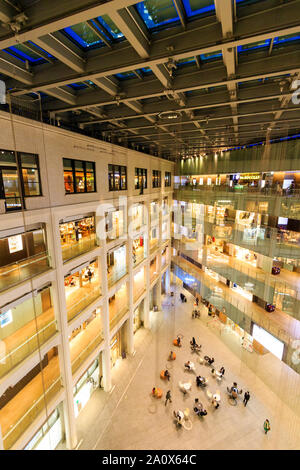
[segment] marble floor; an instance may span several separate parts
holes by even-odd
[[[151,330],[139,329],[135,336],[136,355],[118,361],[112,372],[113,387],[110,394],[97,389],[77,419],[79,450],[88,449],[163,449],[300,449],[300,415],[299,376],[286,366],[285,373],[272,374],[277,365],[280,369],[282,363],[278,364],[271,354],[262,356],[243,350],[240,355],[235,353],[234,348],[241,345],[230,345],[230,336],[226,337],[227,344],[204,317],[200,320],[190,318],[194,299],[185,291],[189,301],[183,305],[178,299],[181,287],[173,287],[175,297],[163,297],[162,312],[152,313]],[[202,355],[207,354],[214,357],[217,368],[224,366],[226,370],[224,382],[217,384],[211,375],[210,368],[197,362],[197,356],[190,353],[189,342],[192,336],[196,337],[197,342],[202,344]],[[188,360],[193,360],[196,365],[196,372],[209,378],[208,389],[213,393],[219,388],[221,395],[221,406],[216,410],[210,405],[204,391],[196,388],[193,372],[185,372],[183,365]],[[239,388],[250,390],[251,398],[246,409],[240,399],[237,406],[230,405],[227,396],[226,387],[231,385],[233,381],[237,381]],[[182,410],[190,408],[191,430],[176,429],[172,416],[173,410]],[[166,360],[174,337],[180,332],[183,336],[183,347],[177,350],[177,360],[171,363]],[[163,399],[156,399],[151,396],[153,385],[163,389],[164,394],[170,388],[173,402],[165,407]],[[209,413],[202,421],[193,412],[193,403],[197,396]],[[192,380],[192,390],[185,398],[180,391],[178,385],[179,380]],[[168,367],[172,378],[169,383],[162,381],[159,376],[161,370]],[[260,368],[260,377],[247,364],[244,355],[249,355],[254,363]],[[263,423],[266,417],[270,420],[271,430],[267,436],[263,431]],[[268,381],[261,378],[262,371],[273,376],[273,383],[268,387]],[[285,388],[288,381],[293,393],[289,396],[288,388],[282,395],[276,390]]]

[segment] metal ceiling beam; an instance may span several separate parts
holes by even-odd
[[[74,105],[76,102],[76,97],[70,93],[67,92],[67,91],[57,88],[50,88],[52,89],[47,89],[46,92],[49,95],[60,100],[70,104],[70,105]]]
[[[232,0],[214,0],[215,4],[217,18],[221,24],[222,30],[222,34],[224,39],[232,38],[234,33],[233,18],[234,13],[233,10],[233,4]],[[223,50],[223,60],[227,70],[227,76],[229,79],[235,77],[236,69],[235,58],[236,56],[234,48],[227,48]],[[237,99],[237,88],[235,83],[231,83],[227,85],[231,100],[233,101]],[[234,125],[236,141],[238,140],[238,117],[233,117],[233,121]],[[233,115],[237,115],[238,112],[236,104],[232,102],[231,107]]]
[[[38,9],[34,1],[31,7],[26,8],[26,13],[28,20],[25,26],[22,28],[16,37],[13,33],[5,35],[1,42],[1,48],[6,48],[30,40],[35,42],[36,38],[40,37],[79,23],[84,22],[102,15],[108,15],[114,11],[134,5],[138,0],[113,0],[100,4],[98,0],[66,0],[62,1],[44,0]]]
[[[289,61],[291,65],[296,65],[297,57],[299,60],[299,55],[296,51],[294,54],[282,55],[268,58],[268,60],[264,57],[255,61],[245,62],[238,67],[236,78],[226,80],[226,73],[223,66],[219,65],[210,69],[198,70],[188,74],[180,75],[174,78],[172,90],[177,93],[182,93],[186,91],[202,90],[208,87],[217,87],[226,85],[229,88],[239,82],[245,83],[249,81],[266,78],[270,79],[275,76],[288,74],[292,75],[300,72],[300,59],[298,62],[298,68],[281,69],[282,65]],[[165,95],[165,89],[161,87],[158,82],[149,77],[141,83],[133,82],[129,81],[124,90],[126,95],[126,99],[139,100],[158,97]],[[115,100],[109,99],[99,91],[94,90],[92,94],[86,94],[78,95],[77,104],[77,110],[86,104],[103,106],[107,105],[114,104]],[[62,107],[60,103],[53,103],[51,110],[68,111],[68,108]],[[115,95],[118,92],[116,88],[111,94]],[[15,94],[21,94],[25,92],[20,91]],[[276,70],[268,73],[267,70]],[[125,97],[120,99],[121,104]],[[34,86],[34,91],[39,90]],[[95,82],[97,84],[98,78]]]
[[[0,4],[0,22],[7,24],[12,21],[14,16],[16,13],[16,11],[8,4],[3,1],[1,1]]]
[[[144,58],[148,58],[150,54],[150,42],[145,33],[136,22],[131,14],[129,10],[123,9],[119,9],[121,10],[116,10],[109,13],[110,18],[124,35],[129,42],[136,51],[140,57]]]
[[[110,117],[107,121],[123,120],[131,119],[135,117],[138,118],[147,116],[155,116],[163,111],[176,111],[180,113],[181,109],[175,106],[171,106],[171,102],[167,102],[163,109],[160,103],[155,103],[144,106],[144,113],[134,116],[132,114],[128,115],[121,112],[117,113],[112,110]],[[185,111],[193,111],[198,109],[202,110],[214,109],[222,107],[226,107],[231,105],[231,100],[225,101],[224,97],[219,101],[207,103],[215,99],[215,95],[211,95],[207,95],[188,100]],[[237,100],[233,102],[238,105],[249,103],[256,103],[262,101],[270,101],[286,96],[291,96],[293,93],[283,94],[279,94],[265,95],[264,92],[259,96]],[[97,121],[85,123],[90,125],[96,123],[105,122],[106,120],[101,121]],[[203,104],[206,100],[207,104]]]
[[[68,48],[58,38],[53,35],[49,34],[50,35],[40,37],[35,39],[35,43],[39,46],[45,50],[75,71],[79,73],[84,73],[85,69],[85,61],[78,55]]]
[[[6,53],[0,50],[0,72],[26,85],[31,86],[33,85],[33,74],[24,68],[19,65],[19,61]]]
[[[181,24],[184,29],[186,28],[186,16],[184,7],[181,0],[173,0],[174,5],[180,20]]]
[[[294,2],[285,4],[285,10],[266,12],[261,16],[265,19],[263,26],[258,15],[254,15],[257,21],[253,21],[253,16],[240,19],[237,24],[235,33],[238,39],[224,42],[220,33],[220,29],[217,23],[199,26],[199,21],[189,25],[186,31],[176,28],[160,37],[156,36],[151,45],[151,53],[148,59],[143,61],[137,57],[135,51],[123,43],[110,52],[100,51],[98,55],[90,56],[86,64],[86,73],[77,77],[72,74],[67,74],[65,68],[56,65],[46,72],[41,69],[35,74],[35,84],[40,89],[53,85],[62,86],[68,83],[112,75],[148,66],[152,68],[166,62],[171,56],[175,61],[192,56],[236,47],[241,45],[282,35],[300,32],[300,0],[299,1],[299,9],[295,9]],[[173,53],[168,50],[173,45]]]
[[[107,47],[112,48],[112,44],[109,41],[104,33],[96,27],[92,20],[88,20],[86,23],[89,27],[97,36],[100,40],[104,42]],[[98,24],[100,25],[99,21]],[[95,20],[94,21],[95,23]]]
[[[116,95],[118,92],[118,85],[116,79],[115,81],[110,78],[102,77],[104,78],[97,78],[93,79],[93,82],[96,84],[107,93],[110,95]]]

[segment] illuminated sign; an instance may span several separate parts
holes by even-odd
[[[13,311],[9,310],[8,311],[1,314],[0,315],[0,324],[1,328],[2,328],[8,324],[12,322],[12,312]]]
[[[17,235],[8,238],[9,250],[10,254],[23,250],[23,242],[22,237],[21,235]]]
[[[260,179],[261,175],[258,173],[250,173],[248,174],[244,174],[240,175],[240,179],[243,180],[247,179],[248,180],[255,180]]]

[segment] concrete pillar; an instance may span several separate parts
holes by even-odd
[[[133,284],[134,280],[133,271],[133,255],[132,257],[133,243],[132,234],[133,230],[131,229],[128,234],[127,243],[127,259],[128,267],[129,281],[127,284],[128,306],[129,308],[129,317],[126,331],[127,339],[126,337],[127,349],[127,353],[131,355],[134,353],[134,293]],[[129,204],[128,211],[128,227],[133,227],[133,219],[132,212],[133,204]]]
[[[104,390],[108,393],[111,389],[111,372],[110,349],[110,338],[109,315],[108,290],[107,265],[107,255],[106,250],[102,247],[100,257],[99,268],[101,272],[103,301],[101,309],[102,326],[103,330],[104,340],[105,346],[102,355],[103,384]]]
[[[144,326],[145,328],[150,329],[150,263],[148,259],[147,262],[145,266],[146,276],[146,295],[144,301]]]
[[[64,277],[57,274],[57,278],[56,282],[52,283],[53,287],[52,292],[53,296],[52,298],[55,312],[57,316],[58,328],[61,334],[61,342],[58,346],[60,368],[63,386],[64,386],[66,397],[64,401],[63,412],[65,427],[66,445],[68,449],[74,449],[77,444],[77,436],[73,397],[73,382],[68,334],[67,313],[64,285]]]

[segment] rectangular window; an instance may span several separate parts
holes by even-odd
[[[171,172],[165,172],[165,187],[171,187]]]
[[[40,174],[39,170],[38,157],[37,155],[32,155],[28,154],[20,153],[20,156],[22,175],[24,191],[24,195],[27,197],[34,196],[40,196],[41,194]]]
[[[160,188],[161,186],[161,171],[155,170],[153,170],[152,173],[152,187],[155,188]]]
[[[6,210],[20,210],[23,206],[25,208],[24,197],[41,196],[41,188],[39,167],[38,156],[33,154],[29,154],[21,152],[16,153],[12,151],[0,150],[0,198],[5,199]]]
[[[135,168],[135,189],[146,189],[147,187],[147,169],[137,168]]]
[[[95,164],[96,163],[63,158],[64,176],[65,194],[83,193],[96,192],[95,171]]]
[[[114,191],[127,190],[127,167],[125,166],[115,165],[109,164],[108,169],[109,191]]]

